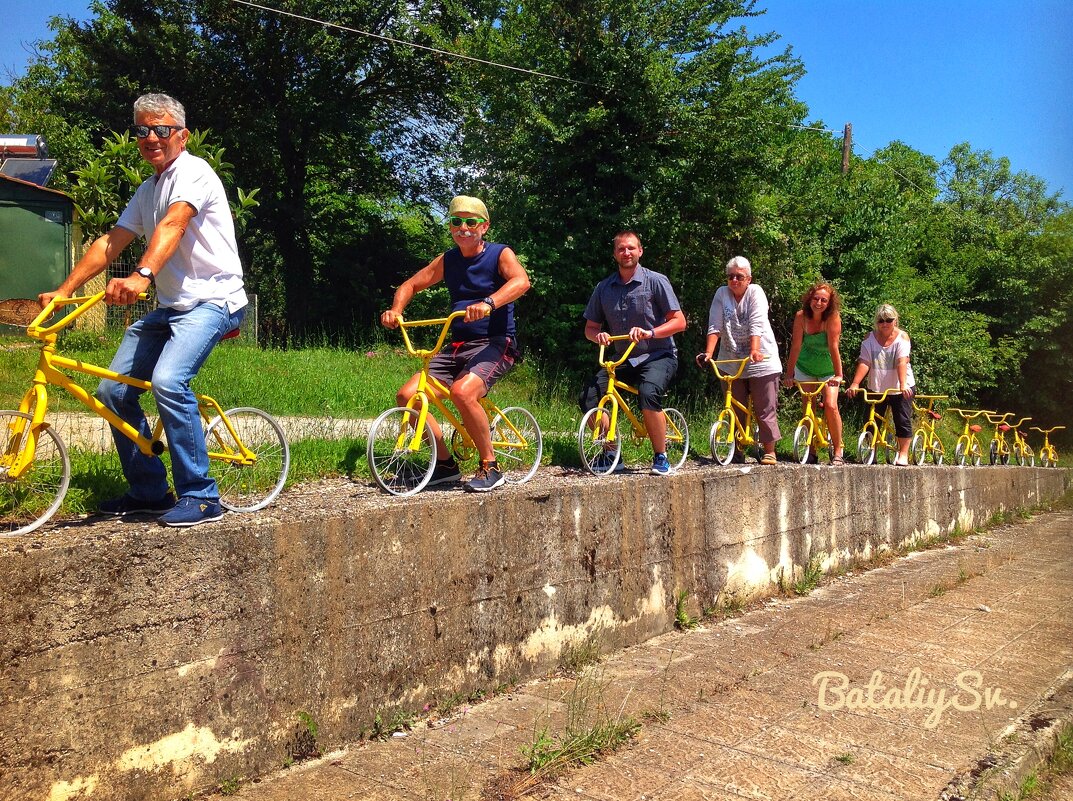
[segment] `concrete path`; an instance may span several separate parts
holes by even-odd
[[[234,796],[248,801],[470,799],[549,798],[667,801],[766,799],[873,799],[880,801],[959,798],[992,761],[987,755],[1054,718],[1054,691],[1073,679],[1073,512],[1061,511],[1001,527],[951,546],[915,554],[869,572],[836,578],[804,598],[773,600],[739,617],[686,632],[669,634],[607,657],[579,683],[565,677],[533,682],[473,707],[461,715],[383,742],[364,743],[244,786]],[[589,709],[632,715],[643,724],[635,740],[615,753],[536,786],[522,766],[521,751],[546,724],[552,736],[562,731],[568,714],[579,710],[578,692],[585,694]]]

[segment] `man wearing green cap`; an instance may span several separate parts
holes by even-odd
[[[451,300],[451,311],[464,310],[466,315],[452,324],[452,342],[430,362],[429,373],[450,388],[450,397],[478,451],[480,463],[475,477],[464,485],[467,490],[478,492],[491,491],[505,482],[495,459],[487,417],[479,401],[495,383],[513,367],[517,354],[513,302],[530,288],[528,276],[512,249],[502,244],[488,242],[483,239],[491,224],[487,206],[475,197],[457,196],[450,202],[448,220],[450,233],[456,247],[440,255],[398,287],[391,308],[381,314],[381,324],[392,329],[416,293],[445,281]],[[436,440],[436,453],[447,457],[438,461],[428,485],[459,481],[461,474],[445,442],[440,428],[430,415],[429,423]],[[404,407],[416,391],[420,373],[416,374],[397,393],[397,403]]]

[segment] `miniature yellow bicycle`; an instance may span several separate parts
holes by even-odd
[[[392,495],[409,496],[421,491],[429,482],[436,465],[437,447],[428,419],[431,406],[435,406],[452,429],[448,447],[456,461],[467,462],[476,457],[475,445],[463,425],[443,400],[451,395],[449,388],[428,372],[430,362],[441,350],[454,320],[464,316],[464,309],[443,318],[409,321],[397,317],[407,352],[422,361],[418,387],[406,406],[394,407],[383,412],[370,426],[367,447],[367,459],[372,475],[379,486]],[[500,470],[508,482],[519,484],[527,481],[537,472],[543,453],[542,433],[533,415],[522,407],[500,408],[486,396],[479,400],[489,419],[493,447]],[[408,332],[410,328],[442,326],[435,344],[431,349],[415,349]]]
[[[639,394],[636,388],[616,378],[615,370],[626,362],[636,343],[631,342],[619,358],[605,360],[605,346],[600,346],[598,360],[607,373],[608,381],[607,391],[600,399],[596,407],[587,411],[582,417],[577,434],[579,453],[583,466],[593,475],[608,475],[615,471],[623,459],[623,443],[627,436],[621,432],[619,415],[621,411],[630,425],[633,443],[641,444],[648,439],[648,432],[642,417],[635,415],[619,390],[635,395]],[[689,444],[689,430],[683,414],[674,408],[664,408],[666,423],[666,456],[672,469],[679,469],[687,459]],[[610,336],[611,341],[629,341],[629,335]]]
[[[1014,414],[1010,412],[1004,413],[986,412],[985,416],[995,429],[989,446],[989,461],[991,465],[1001,464],[1006,465],[1010,464],[1011,454],[1010,446],[1005,437],[1006,432],[1010,431],[1010,426],[1007,421]]]
[[[795,460],[802,464],[807,464],[812,458],[818,458],[819,449],[829,449],[829,456],[833,461],[835,453],[826,422],[821,394],[828,382],[806,382],[794,381],[804,401],[804,413],[795,430],[793,441],[793,452]]]
[[[1033,426],[1031,430],[1040,432],[1044,437],[1044,441],[1039,450],[1041,465],[1044,467],[1058,467],[1058,455],[1056,450],[1053,445],[1049,442],[1049,434],[1055,431],[1064,430],[1067,426],[1055,426],[1050,428],[1044,429]]]
[[[1018,422],[1010,424],[1010,430],[1012,438],[1011,448],[1013,457],[1017,462],[1019,466],[1035,466],[1035,455],[1024,434],[1021,430],[1022,426],[1033,418],[1025,416],[1021,418]]]
[[[988,410],[972,410],[950,407],[949,411],[956,413],[962,418],[964,422],[962,431],[955,445],[954,460],[960,466],[964,466],[970,462],[974,466],[979,466],[982,461],[982,448],[977,435],[982,431],[982,425],[971,422],[982,415],[995,414]]]
[[[149,440],[60,370],[68,370],[124,383],[149,392],[151,383],[116,373],[103,367],[61,356],[57,352],[58,334],[105,298],[103,292],[91,296],[70,298],[54,297],[28,326],[26,335],[42,342],[36,374],[17,411],[0,411],[0,434],[5,436],[0,454],[0,536],[15,536],[36,530],[58,511],[69,487],[71,472],[69,454],[60,436],[46,420],[49,385],[60,387],[135,443],[144,455],[160,455],[166,451],[162,424],[158,419]],[[282,491],[289,469],[290,449],[285,435],[277,421],[259,408],[243,407],[224,411],[214,399],[204,395],[196,395],[205,430],[211,475],[217,482],[221,505],[232,511],[255,511],[268,505]],[[58,310],[71,306],[75,307],[50,326],[43,325]]]
[[[739,453],[743,461],[746,451],[754,447],[757,460],[762,459],[763,453],[759,440],[759,427],[750,396],[747,404],[743,404],[733,397],[731,390],[734,381],[740,379],[746,367],[752,361],[748,356],[742,359],[708,360],[715,374],[724,385],[724,405],[710,431],[709,444],[713,459],[722,466],[729,465],[734,458],[735,453]],[[727,373],[721,370],[719,365],[728,365]],[[731,365],[736,365],[736,371],[732,373],[728,370]],[[744,417],[744,422],[738,417],[739,413]]]
[[[861,389],[862,396],[870,408],[869,416],[858,438],[857,456],[861,464],[870,465],[877,462],[877,453],[889,464],[894,464],[898,449],[896,436],[889,408],[881,418],[876,412],[877,405],[883,401],[890,395],[900,393],[900,389],[894,388],[878,393]]]
[[[918,425],[914,433],[910,446],[910,457],[916,465],[923,465],[930,454],[934,465],[938,466],[942,465],[945,457],[944,445],[935,428],[936,424],[941,418],[941,414],[933,408],[937,401],[947,399],[948,395],[916,395],[913,400],[913,406],[918,415]]]

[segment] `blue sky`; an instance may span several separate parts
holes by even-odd
[[[852,123],[856,153],[864,156],[896,139],[941,160],[955,144],[967,140],[974,148],[1010,158],[1013,170],[1024,170],[1045,179],[1052,193],[1062,189],[1065,200],[1073,200],[1073,2],[1067,0],[758,0],[757,6],[768,12],[747,24],[754,31],[776,30],[804,63],[807,73],[798,85],[797,96],[809,105],[812,119],[822,119],[829,128],[840,130],[847,121]],[[89,0],[35,0],[6,15],[0,30],[0,81],[24,69],[29,56],[23,44],[50,37],[46,20],[57,14],[86,19]]]

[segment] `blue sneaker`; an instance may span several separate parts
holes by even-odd
[[[666,476],[672,474],[672,469],[665,453],[659,453],[654,456],[651,473],[655,475]]]
[[[625,471],[626,467],[621,458],[615,463],[614,463],[615,455],[611,452],[605,451],[594,460],[592,467],[594,472],[603,475],[613,472],[618,473]],[[614,466],[612,471],[613,462]]]
[[[141,514],[160,515],[172,509],[176,503],[174,494],[169,491],[162,498],[152,501],[141,500],[133,497],[129,494],[125,494],[119,497],[105,500],[100,503],[98,509],[98,513],[120,516],[128,514]]]
[[[175,505],[173,509],[162,516],[159,521],[164,525],[176,527],[189,527],[222,519],[224,511],[218,502],[200,498],[182,497]]]

